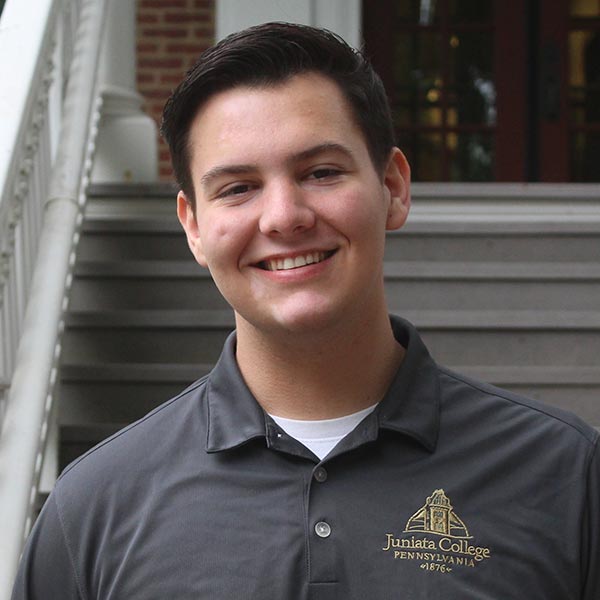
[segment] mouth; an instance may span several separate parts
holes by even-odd
[[[293,257],[280,257],[266,260],[259,262],[256,266],[264,270],[273,271],[281,271],[295,269],[309,265],[319,263],[331,257],[337,250],[332,250],[330,251],[320,251],[308,252],[304,254],[300,254]]]

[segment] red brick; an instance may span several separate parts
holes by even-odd
[[[212,16],[208,14],[200,14],[192,12],[180,12],[178,13],[164,13],[163,19],[165,23],[192,23],[196,22],[207,23],[212,23]]]
[[[149,112],[154,115],[162,115],[163,110],[165,102],[151,102],[148,104],[149,108]]]
[[[197,58],[214,40],[214,0],[137,0],[137,86],[146,103],[144,110],[160,125],[164,103],[171,92],[183,77],[186,70],[193,65]],[[167,146],[159,137],[160,165],[161,180],[172,180],[172,176]]]
[[[160,83],[167,84],[176,85],[180,82],[182,78],[179,74],[167,73],[161,73],[159,79]]]
[[[141,35],[145,37],[149,37],[156,38],[154,37],[173,38],[179,38],[187,36],[187,32],[185,28],[150,28],[146,27],[141,30]]]
[[[137,76],[137,80],[138,84],[143,84],[154,83],[156,79],[156,77],[154,73],[148,72],[138,72]]]
[[[179,24],[188,23],[194,21],[194,15],[184,12],[179,12],[177,13],[165,13],[163,16],[163,21],[166,23],[175,23]]]
[[[181,68],[183,62],[181,57],[168,57],[164,58],[154,57],[151,58],[145,57],[139,59],[138,63],[138,67],[142,68],[142,69],[146,67],[151,68],[156,68],[177,69]]]
[[[166,50],[168,53],[179,54],[192,54],[197,55],[205,51],[209,46],[209,44],[189,43],[168,43],[166,46]]]
[[[137,22],[140,23],[146,24],[151,23],[156,23],[159,21],[159,17],[156,13],[154,14],[146,12],[137,15]]]
[[[205,27],[199,27],[194,29],[194,36],[203,37],[210,39],[212,44],[212,39],[214,36],[214,27],[212,26],[207,26]]]
[[[150,89],[145,91],[145,97],[148,99],[162,99],[166,100],[170,94],[170,90],[166,89]]]
[[[152,43],[144,41],[142,42],[137,42],[136,49],[138,53],[156,53],[159,49],[159,43]]]
[[[139,9],[152,8],[185,8],[186,4],[186,0],[139,0]]]

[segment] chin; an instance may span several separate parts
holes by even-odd
[[[236,313],[238,317],[251,324],[253,328],[267,335],[294,334],[312,334],[321,333],[340,323],[340,310],[312,304],[308,306],[296,307],[292,311],[290,307],[283,307],[267,315],[242,315]]]

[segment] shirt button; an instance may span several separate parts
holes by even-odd
[[[314,478],[320,483],[321,483],[325,482],[328,476],[326,469],[322,467],[318,467],[315,471],[314,474]]]
[[[323,521],[319,522],[315,525],[315,532],[318,536],[322,538],[326,538],[330,536],[331,532],[331,528],[329,524]]]

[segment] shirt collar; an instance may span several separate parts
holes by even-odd
[[[254,438],[266,435],[265,413],[252,394],[246,384],[235,359],[236,333],[232,332],[227,339],[220,357],[217,363],[208,378],[206,397],[208,409],[208,431],[206,448],[208,452],[216,452],[233,448],[241,445]]]
[[[438,368],[413,325],[407,321],[395,316],[390,316],[394,337],[406,350],[405,356],[397,373],[376,412],[380,428],[391,430],[409,435],[426,447],[430,451],[434,451],[437,443],[440,414],[440,385]]]
[[[406,350],[405,357],[391,385],[375,412],[364,420],[370,423],[371,438],[376,439],[378,429],[386,429],[411,436],[431,452],[435,449],[439,427],[439,378],[437,368],[415,329],[410,323],[392,315],[391,322],[396,339]],[[267,438],[272,433],[268,426],[268,418],[251,393],[243,379],[235,358],[236,336],[234,331],[228,338],[218,362],[209,375],[206,391],[208,418],[208,431],[206,447],[207,452],[216,452],[237,447],[257,437]]]

